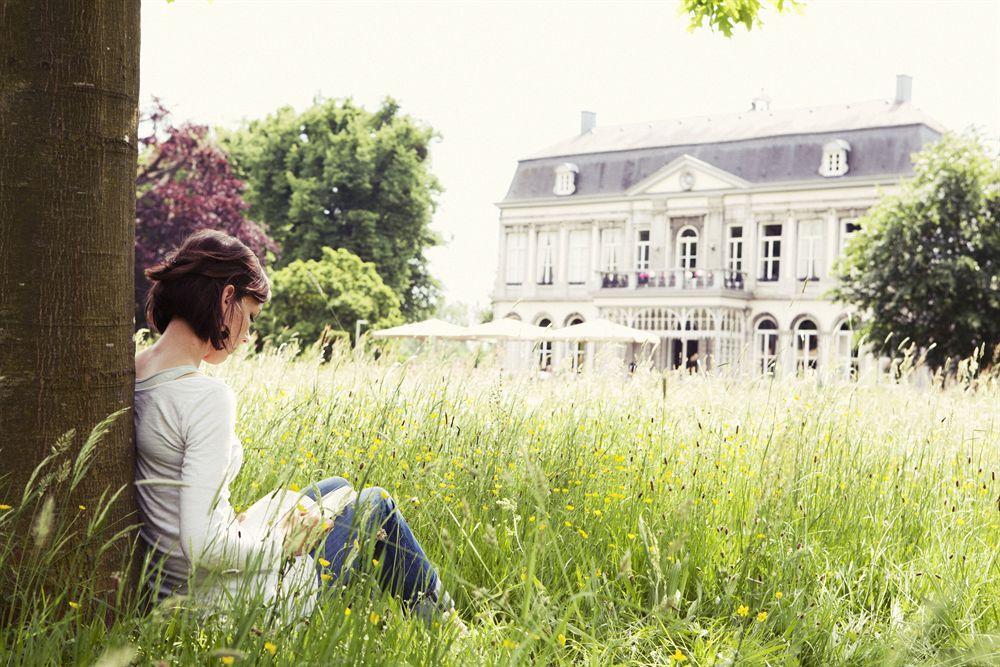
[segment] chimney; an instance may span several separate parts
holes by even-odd
[[[581,134],[585,134],[596,127],[596,113],[589,111],[581,111]]]
[[[897,74],[896,79],[896,90],[894,102],[895,104],[899,104],[911,101],[912,77],[904,74]]]

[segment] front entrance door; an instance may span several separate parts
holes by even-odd
[[[699,346],[699,340],[671,339],[671,369],[694,367],[698,358]]]

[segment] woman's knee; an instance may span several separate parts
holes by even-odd
[[[387,515],[395,508],[394,502],[390,494],[382,487],[373,486],[364,488],[359,492],[357,502],[359,506],[364,506],[373,508],[377,514]]]
[[[338,476],[333,476],[310,485],[304,490],[306,495],[314,499],[321,497],[329,493],[345,486],[350,486],[349,482],[345,478]]]

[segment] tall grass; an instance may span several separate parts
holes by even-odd
[[[144,615],[138,608],[124,608],[109,627],[87,602],[86,563],[76,563],[74,544],[50,542],[38,565],[61,563],[72,573],[63,591],[19,612],[0,634],[0,648],[8,662],[138,664],[333,664],[491,664],[536,663],[739,665],[996,664],[1000,659],[1000,511],[996,478],[1000,463],[1000,386],[993,380],[939,389],[884,382],[832,383],[648,373],[567,375],[543,382],[459,355],[384,356],[376,362],[339,349],[322,365],[312,350],[295,360],[283,352],[246,356],[209,371],[226,379],[240,398],[238,434],[245,445],[245,464],[233,488],[233,505],[247,506],[271,488],[343,474],[359,488],[376,484],[391,492],[451,591],[472,633],[461,637],[449,625],[426,625],[406,614],[366,578],[322,599],[311,619],[287,625],[266,610],[240,603],[229,609],[203,609],[190,599],[172,598]],[[0,568],[6,568],[18,536],[7,529],[22,503],[0,499]]]

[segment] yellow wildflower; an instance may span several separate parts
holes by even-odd
[[[327,573],[322,573],[320,576],[322,581],[329,581],[332,579],[332,575],[331,575]]]
[[[378,624],[381,618],[379,614],[373,611],[370,614],[369,619],[372,624]]]
[[[560,645],[565,646],[566,642],[566,637],[564,634],[560,633],[557,635],[557,639],[560,644]]]
[[[681,652],[679,648],[675,649],[675,653],[671,656],[671,660],[677,662],[683,662],[687,660],[687,657]]]
[[[767,620],[768,614],[766,611],[763,611],[759,612],[756,618],[757,622],[763,622]]]
[[[226,655],[228,656],[223,656],[220,658],[222,663],[226,665],[230,665],[234,664],[235,660],[235,657],[230,655]]]
[[[79,604],[77,602],[73,601],[69,601],[68,603],[71,608],[75,609],[79,608]]]
[[[322,557],[321,556],[318,560],[318,561],[321,566],[326,567],[330,566],[331,562],[326,559]]]
[[[276,655],[277,645],[267,640],[264,644],[263,648],[272,656]]]
[[[345,617],[346,617],[351,615],[351,609],[350,607],[346,607],[344,610],[344,613]]]
[[[780,591],[779,591],[775,593],[775,598],[779,600],[783,597],[783,593]]]
[[[749,612],[749,608],[745,605],[740,605],[737,610],[737,614],[742,617],[748,616]]]
[[[12,506],[7,504],[0,504],[0,511],[4,511],[12,509]]]

